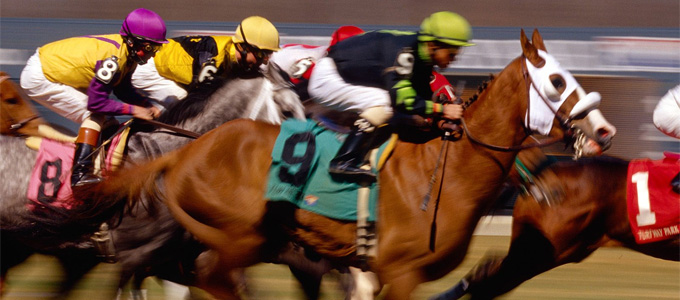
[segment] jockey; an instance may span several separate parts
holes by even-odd
[[[680,85],[677,85],[669,90],[659,101],[653,113],[653,123],[660,131],[669,136],[680,139]],[[680,173],[675,176],[671,183],[673,189],[676,193],[680,193]]]
[[[310,77],[309,94],[322,105],[339,110],[356,112],[359,118],[336,156],[330,163],[330,172],[336,174],[366,176],[368,180],[376,179],[372,171],[359,168],[370,146],[369,142],[375,127],[386,124],[393,114],[392,107],[403,113],[427,116],[437,116],[447,119],[459,119],[462,115],[462,106],[453,104],[445,105],[431,101],[432,91],[429,85],[434,65],[444,69],[454,60],[461,47],[474,45],[468,41],[472,38],[471,26],[463,17],[455,13],[443,11],[432,14],[423,21],[419,32],[387,31],[369,32],[338,43],[329,49],[328,57],[323,58],[318,61]]]
[[[165,42],[166,28],[163,19],[155,12],[142,8],[133,11],[126,17],[118,34],[81,36],[53,42],[38,48],[36,52],[28,61],[21,75],[20,82],[22,87],[34,100],[76,123],[82,123],[77,138],[71,184],[75,186],[98,182],[102,179],[92,174],[93,162],[90,157],[99,142],[99,133],[107,115],[131,115],[137,118],[150,119],[158,116],[161,112],[133,90],[130,77],[137,65],[145,64],[161,47]],[[125,103],[109,98],[111,91]]]
[[[307,90],[309,78],[316,62],[327,54],[328,48],[345,39],[364,32],[361,28],[354,26],[348,25],[346,26],[341,26],[332,33],[331,40],[328,46],[317,46],[298,44],[291,44],[283,45],[281,50],[273,54],[270,61],[276,63],[282,70],[288,74],[291,81],[294,85],[296,91],[302,100],[310,99]]]
[[[183,36],[169,39],[169,43],[163,47],[147,65],[140,66],[133,75],[132,80],[133,85],[151,98],[161,103],[166,104],[183,99],[187,96],[187,92],[207,80],[212,80],[214,75],[231,76],[240,76],[258,70],[259,65],[267,63],[271,54],[279,49],[279,34],[274,25],[265,18],[258,16],[252,16],[243,20],[238,26],[234,36]]]

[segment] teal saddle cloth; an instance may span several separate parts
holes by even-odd
[[[338,133],[324,127],[313,120],[287,120],[282,123],[280,133],[276,141],[272,154],[272,163],[269,173],[266,196],[269,201],[288,201],[303,209],[334,219],[356,221],[357,217],[357,197],[360,184],[333,176],[328,172],[329,162],[336,154],[347,134]],[[374,182],[368,186],[370,190],[369,203],[369,221],[375,221],[379,182]],[[387,142],[378,149],[379,153],[384,152]]]

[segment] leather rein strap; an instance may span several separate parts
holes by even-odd
[[[150,120],[140,119],[135,118],[136,121],[140,122],[144,122],[155,126],[161,128],[170,130],[178,133],[187,137],[196,139],[200,137],[200,134],[190,131],[174,126],[154,120]]]
[[[509,146],[500,146],[488,144],[473,136],[469,130],[465,121],[461,116],[460,120],[465,133],[470,140],[475,143],[495,151],[508,152],[519,151],[524,149],[536,147],[545,147],[560,141],[562,138],[554,137],[542,142],[540,141],[535,143]],[[527,89],[527,109],[530,109],[530,99],[531,79],[525,64],[526,64],[526,59],[522,59],[522,70]],[[556,111],[556,115],[560,120],[560,122],[564,127],[566,124]],[[524,127],[528,135],[530,135],[530,129]],[[526,115],[530,115],[528,111]]]

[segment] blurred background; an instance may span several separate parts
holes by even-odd
[[[169,37],[191,34],[230,34],[244,17],[260,15],[272,21],[280,31],[283,43],[327,44],[333,31],[341,25],[357,25],[365,30],[384,29],[417,30],[423,18],[436,11],[449,10],[465,16],[473,27],[475,46],[466,49],[452,65],[442,71],[455,86],[460,80],[466,83],[462,98],[467,99],[491,73],[497,73],[522,52],[519,42],[521,28],[529,35],[536,27],[542,35],[548,50],[564,67],[572,72],[587,92],[598,91],[603,97],[601,108],[605,116],[619,131],[608,154],[628,159],[662,157],[663,151],[680,152],[680,142],[659,132],[652,124],[652,110],[669,88],[680,84],[680,0],[513,0],[390,0],[348,0],[344,1],[310,0],[271,1],[259,0],[203,0],[181,1],[172,0],[112,1],[88,0],[0,0],[0,70],[8,72],[16,82],[27,60],[41,44],[78,35],[117,33],[124,17],[133,9],[143,7],[154,10],[166,20]],[[553,295],[552,299],[680,299],[680,272],[676,264],[651,259],[628,251],[602,249],[588,264],[561,268],[529,282],[507,299],[546,299],[546,293]],[[464,275],[485,251],[502,251],[507,247],[509,220],[504,228],[497,238],[476,238],[466,261],[448,277],[417,290],[416,300],[441,291]],[[260,291],[256,299],[300,299],[299,291],[280,287],[282,281],[291,285],[289,273],[285,270],[259,267],[252,271],[259,274]],[[54,276],[54,272],[29,266],[15,271],[14,288],[14,294],[5,295],[5,299],[41,299],[46,294],[34,294],[35,289],[47,285],[41,276]],[[40,112],[49,120],[75,131],[78,126],[41,107]],[[104,299],[112,296],[102,294],[96,289],[88,289],[76,299]],[[100,273],[94,273],[94,281],[105,280],[116,267],[105,265]],[[149,299],[164,299],[157,286],[150,291]],[[340,299],[333,286],[324,299]],[[28,262],[42,266],[50,259],[40,257]],[[547,151],[564,155],[565,150],[555,146]],[[644,282],[655,284],[654,293],[646,286]]]
[[[64,38],[89,34],[116,33],[125,15],[135,8],[144,7],[156,11],[166,20],[170,36],[193,34],[230,34],[244,17],[260,14],[272,21],[280,31],[283,43],[327,44],[331,33],[340,25],[357,25],[365,30],[382,29],[416,30],[423,18],[436,11],[451,10],[467,18],[473,27],[475,47],[466,48],[458,60],[442,71],[454,84],[463,79],[467,86],[462,98],[469,96],[488,75],[499,71],[521,52],[519,44],[520,28],[530,35],[535,27],[541,32],[549,52],[574,74],[587,91],[598,91],[603,95],[602,112],[619,130],[609,154],[629,159],[641,157],[660,158],[663,151],[680,151],[680,143],[659,133],[652,124],[651,113],[658,99],[671,87],[680,84],[680,0],[574,0],[570,1],[532,0],[507,1],[499,0],[470,0],[448,1],[441,0],[349,1],[304,0],[276,1],[253,0],[245,1],[221,0],[174,1],[160,0],[133,1],[41,0],[1,0],[0,5],[0,68],[17,80],[26,61],[38,46]],[[48,117],[72,129],[75,125],[58,117]],[[562,152],[558,147],[549,151]]]

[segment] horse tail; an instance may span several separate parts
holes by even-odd
[[[118,170],[101,183],[84,187],[74,190],[74,198],[84,203],[76,207],[77,211],[71,216],[77,220],[88,220],[101,223],[125,212],[132,212],[135,206],[142,204],[144,199],[150,199],[150,205],[162,198],[161,191],[156,180],[178,159],[177,151],[175,151],[156,159],[143,164]]]

